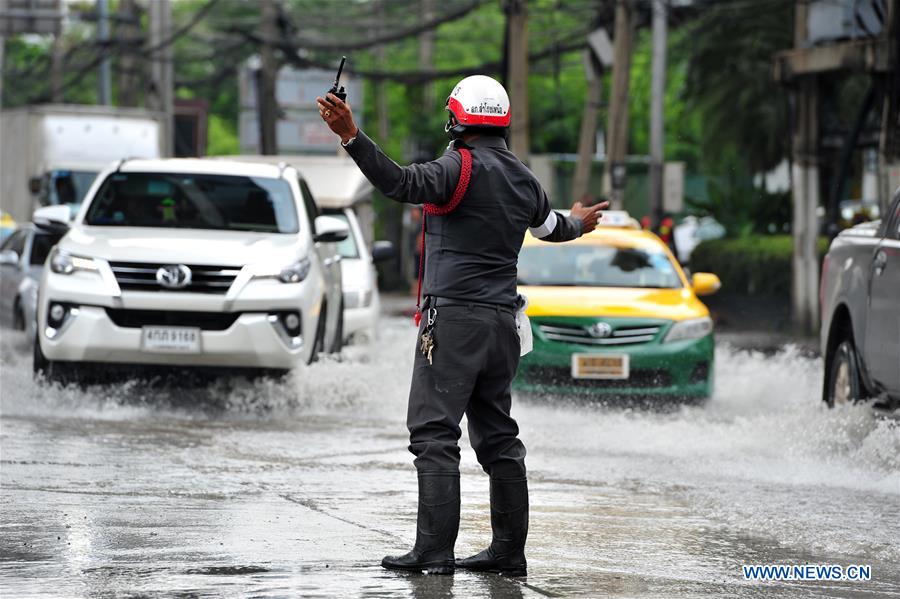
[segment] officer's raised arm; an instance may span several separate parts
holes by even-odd
[[[540,188],[537,209],[529,231],[535,237],[547,242],[563,242],[575,239],[595,229],[601,216],[600,212],[609,206],[609,202],[602,202],[594,206],[584,207],[580,202],[576,202],[571,208],[569,216],[565,216],[551,208],[549,200],[544,191]]]
[[[362,172],[376,188],[389,198],[402,202],[416,204],[430,203],[441,205],[450,199],[460,175],[461,161],[458,152],[449,151],[436,160],[402,167],[390,158],[356,125],[349,105],[332,94],[328,94],[328,100],[317,98],[320,113],[333,132],[340,136],[342,145],[357,164]]]

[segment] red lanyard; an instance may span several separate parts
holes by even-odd
[[[417,294],[416,312],[414,318],[416,326],[420,325],[421,317],[421,295],[423,279],[425,258],[425,229],[426,215],[445,215],[455,210],[458,206],[466,192],[471,178],[472,162],[470,150],[461,147],[457,148],[461,157],[461,170],[457,184],[450,201],[443,205],[439,205],[427,203],[423,204],[420,259],[419,260]]]

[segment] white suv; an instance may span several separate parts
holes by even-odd
[[[39,288],[37,332],[34,349],[34,369],[53,379],[67,380],[87,363],[196,366],[288,370],[300,361],[312,362],[320,351],[339,351],[343,334],[340,256],[335,245],[349,235],[347,225],[332,217],[320,216],[304,181],[292,167],[235,162],[182,159],[124,161],[98,175],[70,229],[50,255]],[[67,220],[57,206],[38,210],[36,220]]]

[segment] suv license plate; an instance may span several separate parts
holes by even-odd
[[[201,352],[200,343],[200,329],[188,327],[174,327],[146,326],[142,329],[142,350],[150,352],[175,353],[197,353]]]
[[[625,354],[598,354],[572,354],[571,375],[576,379],[603,379],[624,380],[629,378],[629,356]]]

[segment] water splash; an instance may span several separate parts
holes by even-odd
[[[709,521],[733,533],[772,538],[788,546],[802,546],[835,554],[869,555],[897,562],[900,558],[900,425],[874,416],[865,405],[850,405],[831,410],[821,402],[822,362],[790,346],[772,356],[722,345],[716,351],[716,392],[708,404],[664,410],[645,410],[549,397],[516,401],[514,412],[529,450],[529,466],[535,479],[569,479],[600,486],[614,486],[678,496]],[[371,347],[348,347],[339,359],[324,359],[310,367],[300,367],[284,380],[220,380],[198,389],[183,390],[176,385],[153,386],[138,382],[81,388],[32,383],[29,345],[22,335],[3,330],[0,342],[0,407],[4,415],[151,422],[167,419],[239,422],[299,419],[316,416],[389,420],[394,428],[404,415],[416,335],[406,319],[387,319],[380,340]]]

